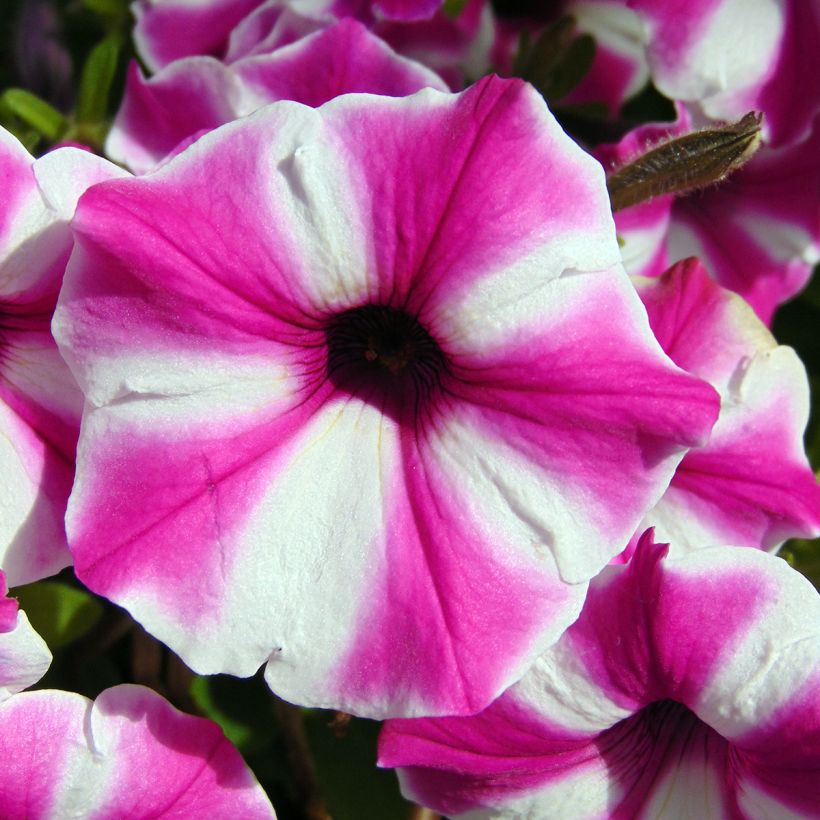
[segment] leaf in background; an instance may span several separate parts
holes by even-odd
[[[84,65],[79,88],[76,118],[79,124],[96,125],[105,122],[109,96],[119,59],[122,45],[118,37],[112,36],[103,40],[92,49]]]
[[[44,639],[52,651],[68,645],[84,635],[99,621],[103,613],[103,605],[88,592],[57,581],[42,581],[17,588],[12,593],[26,613],[33,627]]]
[[[83,0],[83,5],[91,11],[102,16],[114,17],[118,17],[127,12],[128,3],[127,0]]]
[[[343,732],[334,731],[331,711],[311,710],[305,716],[305,725],[315,764],[317,780],[332,820],[360,820],[364,818],[402,818],[408,816],[410,805],[401,797],[395,771],[378,769],[376,765],[376,749],[380,723],[355,717],[346,724]]]
[[[802,573],[814,584],[816,588],[820,589],[820,539],[807,540],[799,539],[794,539],[786,543],[778,555],[783,558],[795,569]]]
[[[56,142],[64,133],[68,124],[66,118],[56,109],[46,102],[35,95],[23,89],[17,88],[9,88],[0,97],[0,104],[17,117],[51,142]]]
[[[521,45],[513,70],[514,75],[532,83],[539,91],[550,84],[552,75],[556,67],[568,52],[572,42],[575,23],[571,17],[565,17],[543,31],[535,41],[530,44],[528,37],[522,37]]]
[[[230,741],[244,754],[251,754],[267,745],[274,730],[271,726],[271,694],[264,682],[255,678],[247,679],[237,678],[227,675],[195,676],[191,684],[190,695],[201,713],[219,724]]]

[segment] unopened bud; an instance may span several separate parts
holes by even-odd
[[[607,180],[612,210],[617,211],[664,194],[683,193],[708,186],[722,180],[746,163],[758,148],[761,138],[761,113],[750,112],[737,122],[722,127],[706,129],[669,140],[612,173]]]

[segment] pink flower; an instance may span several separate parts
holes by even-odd
[[[256,43],[278,29],[276,46],[284,45],[304,34],[342,18],[352,17],[368,24],[381,20],[415,21],[431,17],[441,5],[441,0],[136,0],[132,6],[136,21],[134,36],[137,48],[147,67],[154,72],[182,58],[197,55],[207,55],[230,61],[248,53],[236,53],[240,42],[247,43],[251,32]]]
[[[419,64],[398,56],[383,42],[355,21],[345,20],[268,54],[248,57],[227,66],[212,57],[193,57],[177,60],[148,80],[144,78],[135,61],[130,68],[123,102],[107,139],[106,152],[113,159],[127,165],[136,173],[144,173],[209,130],[253,111],[270,102],[286,99],[317,106],[343,93],[363,92],[400,96],[428,87],[446,90],[444,83],[436,74]]]
[[[721,547],[699,550],[674,561],[646,533],[630,565],[610,568],[593,580],[580,618],[519,683],[483,712],[473,717],[389,721],[380,740],[380,766],[400,766],[404,794],[451,817],[465,814],[471,818],[583,818],[704,817],[712,818],[813,817],[820,802],[820,597],[810,583],[781,560],[755,550]]]
[[[239,817],[251,820],[276,818],[270,802],[237,751],[214,722],[180,713],[155,692],[140,686],[121,685],[106,690],[93,702],[75,693],[48,690],[20,693],[0,705],[0,753],[4,762],[0,775],[0,813],[4,817],[53,817],[146,818]]]
[[[721,413],[707,444],[686,453],[667,490],[638,531],[653,525],[662,541],[671,540],[673,548],[688,549],[726,543],[769,550],[777,549],[786,538],[820,536],[820,488],[806,457],[803,440],[809,413],[809,387],[804,366],[792,349],[780,345],[742,299],[714,283],[698,260],[690,259],[675,265],[660,279],[634,279],[654,333],[666,353],[679,367],[711,383],[721,395]]]
[[[653,79],[660,91],[672,99],[683,101],[698,120],[736,120],[752,109],[762,111],[764,139],[775,148],[794,143],[806,138],[820,109],[820,6],[812,0],[658,0],[629,0],[628,5],[644,19],[648,30],[647,55]]]
[[[3,477],[3,510],[0,516],[0,563],[14,586],[48,576],[71,563],[65,538],[63,519],[73,476],[75,450],[83,399],[51,336],[50,323],[73,240],[68,226],[77,198],[92,182],[123,174],[118,168],[86,152],[73,149],[59,149],[35,161],[12,135],[0,128],[0,185],[4,194],[0,209],[0,473]]]
[[[67,525],[78,575],[89,587],[123,605],[198,671],[251,675],[264,661],[270,687],[289,700],[371,715],[475,712],[513,682],[577,615],[588,579],[625,545],[641,518],[662,493],[687,446],[703,444],[719,409],[713,388],[673,366],[657,345],[635,292],[621,268],[601,167],[565,136],[536,93],[524,83],[487,78],[459,96],[428,90],[400,99],[362,95],[342,96],[317,109],[281,102],[212,132],[149,176],[97,185],[80,202],[74,225],[78,242],[55,319],[55,333],[88,401]]]
[[[16,599],[7,597],[6,575],[0,569],[0,703],[16,693],[37,682],[47,670],[51,662],[52,656],[46,644],[31,626],[25,613],[19,609]]]

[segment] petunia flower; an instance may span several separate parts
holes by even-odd
[[[442,0],[135,0],[130,7],[135,17],[134,38],[138,52],[149,70],[157,71],[184,57],[206,55],[231,62],[241,56],[248,56],[239,43],[247,45],[250,37],[258,42],[266,37],[276,28],[276,46],[286,45],[295,39],[335,20],[352,17],[370,25],[379,20],[415,21],[431,17],[441,5]]]
[[[134,35],[137,49],[150,71],[159,71],[186,57],[209,56],[229,65],[249,57],[269,55],[341,20],[352,19],[366,26],[403,56],[421,63],[439,74],[453,90],[461,90],[466,83],[495,69],[502,73],[511,66],[511,40],[503,38],[489,0],[468,0],[456,15],[442,8],[440,0],[397,0],[374,3],[369,0],[272,0],[252,3],[253,8],[240,13],[240,3],[181,4],[174,0],[156,2],[141,0],[134,8],[137,19]],[[355,65],[355,54],[349,58]],[[407,13],[400,13],[403,4]]]
[[[0,703],[38,681],[47,670],[51,662],[52,656],[46,644],[30,624],[24,611],[20,610],[15,599],[8,597],[5,574],[0,569]]]
[[[820,146],[820,117],[808,138],[798,144],[778,149],[763,146],[747,164],[717,186],[678,196],[666,195],[617,212],[614,220],[624,243],[622,254],[628,273],[655,277],[672,264],[693,255],[700,257],[717,282],[743,296],[768,325],[777,307],[803,289],[820,257],[820,208],[817,195],[820,190],[820,165],[816,160]],[[600,146],[594,152],[608,170],[620,166],[665,138],[691,131],[689,115],[680,108],[676,123],[651,123],[628,133],[619,144]]]
[[[35,161],[17,139],[0,127],[0,188],[4,192],[0,207],[0,471],[4,507],[0,519],[0,562],[13,586],[48,576],[71,563],[66,543],[63,519],[73,476],[75,450],[83,397],[58,351],[49,327],[73,240],[68,226],[77,198],[91,183],[123,174],[117,167],[83,151],[62,148]]]
[[[401,96],[429,87],[448,90],[442,80],[423,66],[396,54],[382,41],[353,20],[344,20],[322,31],[307,36],[270,54],[248,57],[228,66],[211,57],[191,57],[178,60],[149,79],[145,79],[135,61],[130,66],[123,102],[106,141],[106,154],[138,174],[146,172],[172,153],[213,128],[254,111],[270,102],[286,99],[317,106],[343,93],[364,92],[395,96]]]
[[[370,715],[476,712],[512,683],[578,614],[587,582],[618,552],[665,488],[686,448],[704,443],[719,408],[713,388],[676,368],[656,344],[637,296],[621,267],[601,167],[565,135],[530,86],[489,77],[458,96],[427,90],[404,99],[346,94],[317,109],[281,102],[211,132],[150,175],[97,185],[82,198],[74,222],[77,243],[55,319],[55,335],[88,400],[67,522],[77,575],[92,589],[119,603],[198,671],[250,675],[267,660],[266,680],[285,699]]]
[[[688,451],[680,463],[670,485],[657,505],[647,514],[639,532],[652,525],[662,541],[671,541],[674,549],[689,549],[726,543],[775,550],[786,538],[820,536],[820,487],[806,457],[803,438],[809,415],[809,384],[803,364],[791,348],[780,346],[743,299],[715,284],[698,260],[693,258],[677,264],[659,279],[633,279],[648,313],[650,325],[665,352],[681,368],[711,383],[721,395],[721,413],[706,446]]]
[[[276,818],[270,802],[236,749],[227,740],[218,726],[210,721],[179,712],[154,691],[140,686],[122,685],[105,690],[93,702],[78,694],[52,690],[19,693],[0,705],[0,752],[4,762],[0,774],[0,815],[9,818],[115,817],[130,820],[152,817],[173,818]]]
[[[694,817],[707,819],[814,817],[820,801],[820,598],[809,582],[780,559],[755,550],[727,547],[699,550],[674,561],[646,534],[629,566],[610,567],[593,581],[581,617],[519,683],[481,713],[472,717],[388,721],[380,738],[379,765],[403,767],[399,774],[404,794],[451,817],[552,819]]]
[[[798,142],[807,136],[820,109],[820,6],[811,0],[711,0],[694,5],[688,0],[628,0],[628,5],[638,13],[647,27],[647,56],[653,80],[659,90],[671,99],[683,101],[696,119],[735,121],[751,110],[763,111],[763,138],[774,148]]]

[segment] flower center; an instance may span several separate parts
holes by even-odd
[[[380,305],[366,305],[348,310],[333,317],[325,326],[328,376],[338,388],[368,399],[376,399],[402,415],[421,401],[426,401],[439,387],[446,368],[446,360],[438,344],[415,317],[402,310]]]

